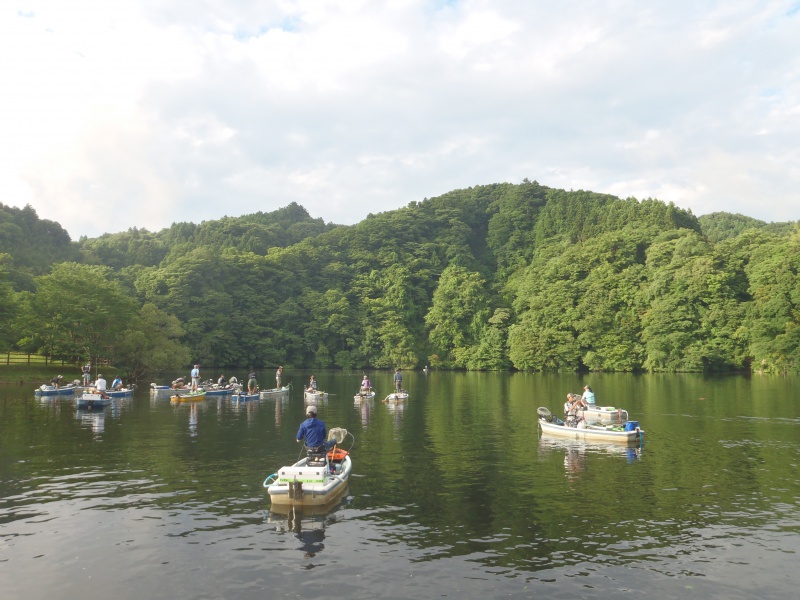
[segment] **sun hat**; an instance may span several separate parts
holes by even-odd
[[[316,415],[317,413],[317,407],[312,405],[308,407],[306,411],[306,414],[311,414]]]

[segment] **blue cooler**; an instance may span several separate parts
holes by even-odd
[[[629,421],[625,423],[625,431],[635,431],[639,426],[639,425],[638,421]]]

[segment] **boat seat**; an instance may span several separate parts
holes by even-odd
[[[322,466],[326,465],[326,451],[324,446],[319,448],[307,448],[307,460],[306,464],[309,466]]]

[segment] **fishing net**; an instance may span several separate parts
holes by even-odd
[[[348,434],[347,430],[343,428],[332,428],[329,432],[327,440],[331,441],[335,440],[337,444],[341,444],[345,438]]]

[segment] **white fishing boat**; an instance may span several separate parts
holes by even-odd
[[[374,390],[372,389],[368,391],[360,391],[354,396],[354,400],[367,400],[375,398],[376,394]]]
[[[309,506],[319,506],[326,505],[339,499],[347,488],[347,482],[352,470],[352,461],[348,450],[338,447],[348,437],[352,440],[352,435],[342,428],[332,428],[328,436],[328,440],[337,442],[327,453],[310,454],[291,465],[282,467],[275,473],[268,476],[263,484],[269,494],[273,506],[284,505]]]
[[[545,407],[540,407],[537,412],[539,418],[538,423],[542,434],[567,439],[586,441],[619,443],[626,444],[637,444],[642,442],[644,431],[639,426],[638,421],[628,421],[624,423],[592,424],[581,418],[573,418],[568,423],[556,417]]]
[[[390,402],[403,401],[409,398],[409,393],[405,390],[400,390],[399,392],[395,392],[390,394],[385,397],[384,402]]]
[[[280,388],[276,388],[265,390],[260,390],[259,393],[261,399],[266,399],[280,397],[288,397],[291,389],[291,385],[287,385]]]
[[[310,390],[306,389],[304,392],[304,400],[311,402],[317,402],[320,400],[326,400],[328,397],[328,393],[323,391],[317,390]]]
[[[86,409],[90,410],[104,407],[111,403],[111,398],[105,394],[89,392],[84,392],[80,397],[76,398],[76,405],[78,409]]]

